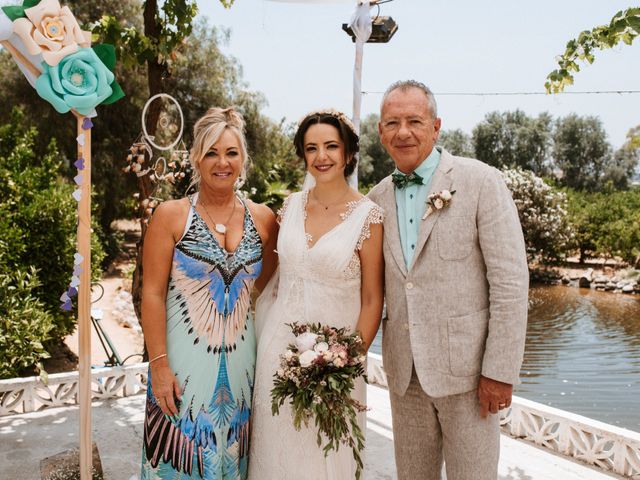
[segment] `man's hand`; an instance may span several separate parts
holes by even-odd
[[[489,412],[495,414],[502,409],[507,408],[511,405],[513,388],[511,384],[505,383],[482,376],[480,376],[478,387],[478,395],[480,406],[480,413],[482,418],[486,418]]]

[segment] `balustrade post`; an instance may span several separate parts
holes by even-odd
[[[566,455],[571,455],[571,429],[568,423],[563,419],[558,419],[559,424],[558,439],[558,449],[559,453]]]
[[[516,404],[512,403],[511,407],[512,411],[511,413],[510,430],[511,435],[517,438],[521,438],[526,435],[522,423],[522,410],[520,406]]]
[[[32,383],[25,386],[24,393],[25,395],[23,401],[23,405],[24,413],[32,412],[36,410],[35,405],[35,390],[36,384]]]
[[[613,459],[613,471],[618,474],[625,476],[626,472],[625,473],[627,462],[627,446],[622,442],[618,440],[614,440],[613,453],[612,451]]]

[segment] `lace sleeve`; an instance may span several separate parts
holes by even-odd
[[[368,213],[362,228],[361,232],[360,237],[356,246],[357,250],[361,250],[363,244],[366,239],[370,238],[371,234],[370,229],[370,224],[379,224],[383,223],[384,219],[384,211],[379,205],[373,204]]]
[[[284,201],[280,209],[278,209],[277,214],[277,222],[280,226],[287,210],[291,196],[288,196]]]

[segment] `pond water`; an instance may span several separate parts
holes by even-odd
[[[528,399],[629,429],[640,431],[640,296],[608,293],[562,286],[533,286],[530,290],[529,317],[525,353],[521,376],[522,384],[515,387],[515,394]],[[380,333],[371,348],[373,352],[380,353]]]

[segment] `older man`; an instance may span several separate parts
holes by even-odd
[[[436,145],[441,125],[433,93],[420,82],[402,81],[392,85],[383,96],[379,129],[380,140],[396,165],[395,172],[381,181],[368,195],[386,210],[384,241],[387,316],[383,321],[383,357],[391,399],[398,480],[440,479],[444,458],[448,480],[496,480],[499,453],[499,410],[510,407],[513,384],[517,384],[523,354],[527,316],[528,272],[523,236],[514,202],[498,171],[476,160],[454,156]]]

